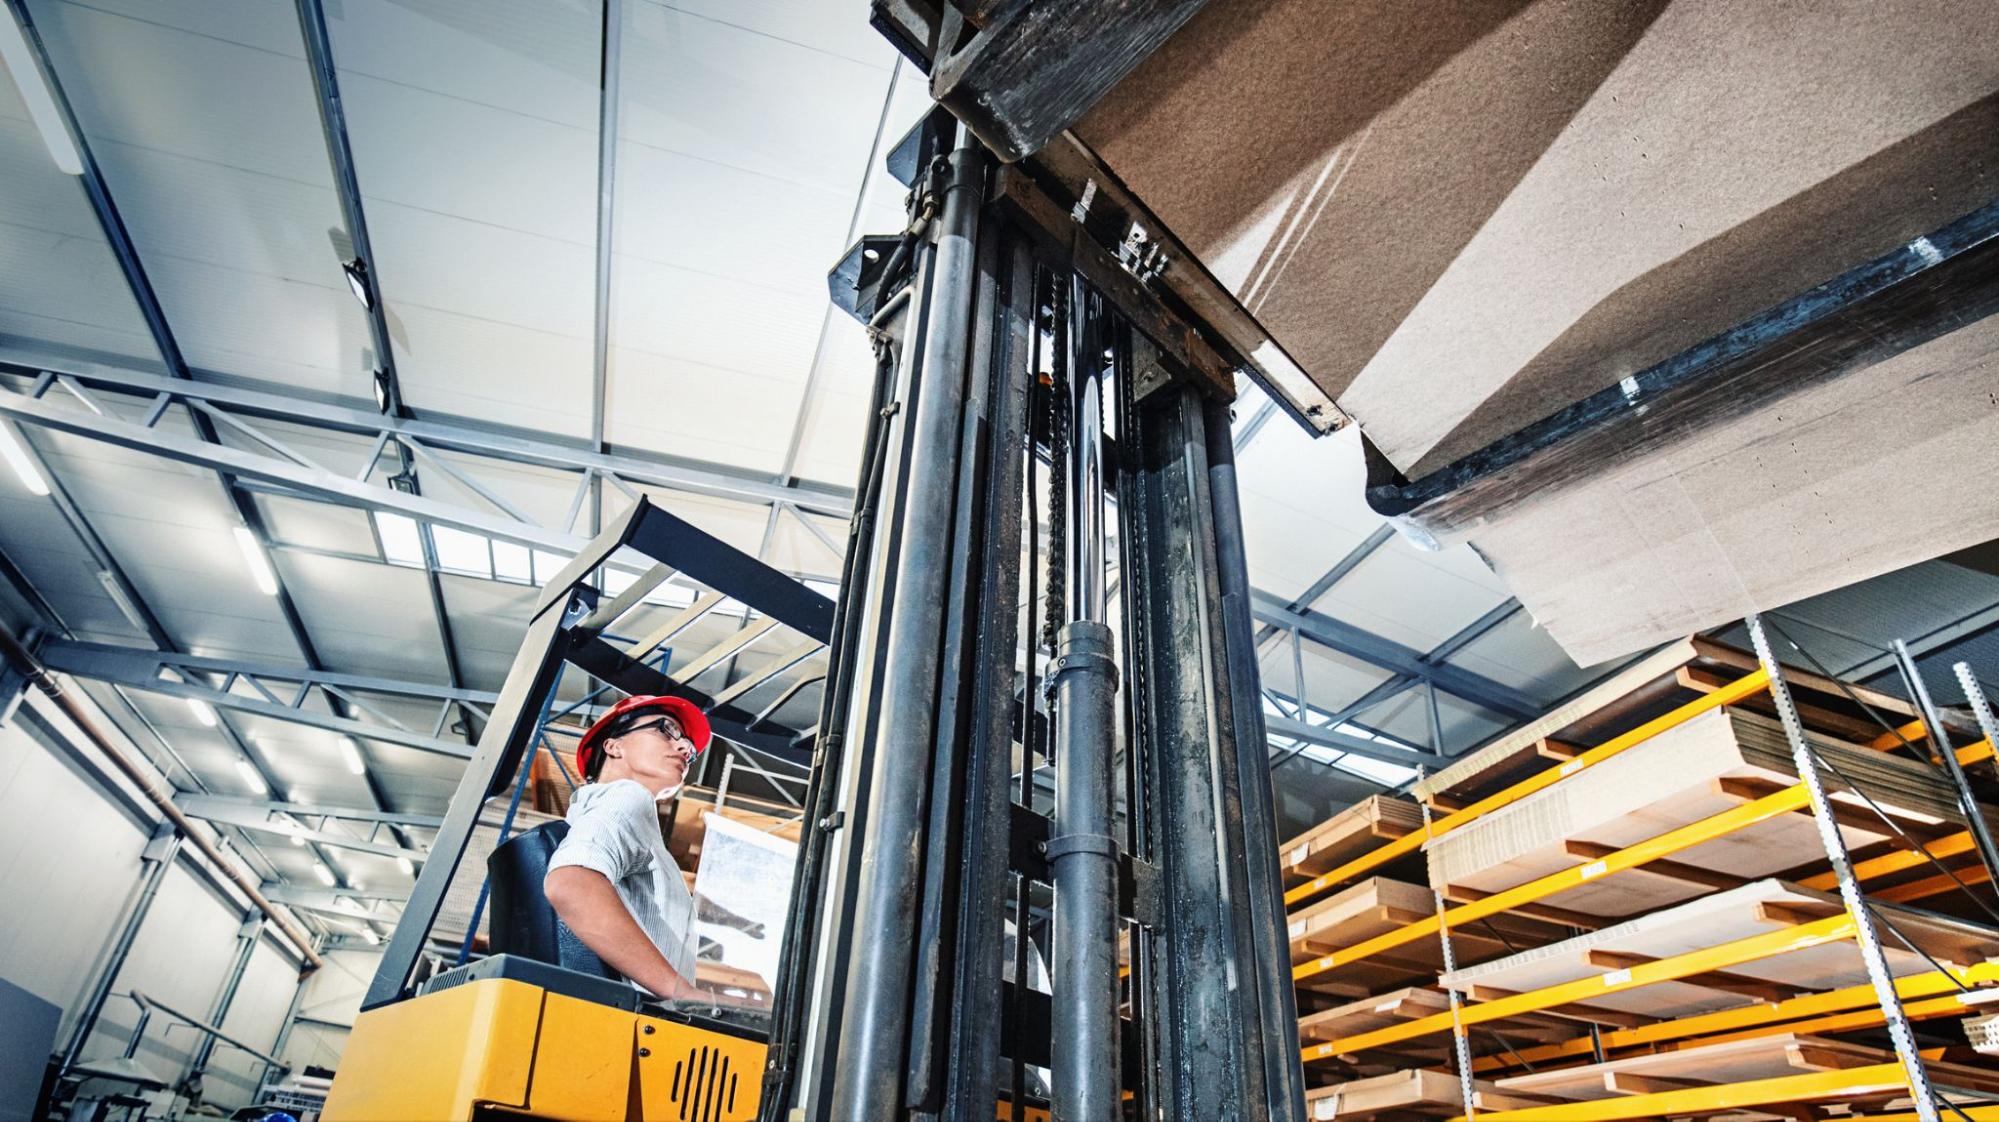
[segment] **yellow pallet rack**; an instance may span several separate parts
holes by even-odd
[[[1958,992],[1999,983],[1999,961],[1892,979],[1892,1000],[1869,984],[1660,1022],[1483,1057],[1470,1070],[1481,1075],[1511,1067],[1629,1048],[1669,1049],[1786,1032],[1830,1032],[1879,1027],[1891,1021],[1887,1003],[1896,1004],[1894,1019],[1912,1020],[1965,1014]],[[1300,1057],[1308,1064],[1445,1032],[1462,1042],[1471,1027],[1648,985],[1718,971],[1756,959],[1862,936],[1862,920],[1849,912],[1601,975],[1481,1002],[1453,1002],[1452,1010],[1306,1047]],[[1530,904],[1584,883],[1644,865],[1773,817],[1815,808],[1809,781],[1798,783],[1582,864],[1453,908],[1440,905],[1436,914],[1295,966],[1294,979],[1304,981],[1414,941],[1434,937],[1447,941],[1450,929]],[[1415,851],[1428,841],[1535,794],[1699,715],[1770,690],[1781,712],[1791,704],[1777,666],[1764,647],[1761,667],[1569,760],[1529,777],[1293,888],[1284,899],[1293,906]],[[1545,1121],[1662,1117],[1830,1098],[1849,1099],[1879,1091],[1906,1093],[1921,1074],[1900,1061],[1862,1068],[1514,1111],[1477,1111],[1477,1118]],[[1970,829],[1851,866],[1855,884],[1977,850]],[[1983,865],[1960,872],[1904,883],[1880,895],[1904,902],[1991,878]],[[1918,719],[1882,735],[1871,746],[1882,750],[1928,738],[1928,728]],[[1990,737],[1952,751],[1961,766],[1994,758]],[[1953,1108],[1967,1117],[1999,1119],[1999,1107]],[[1838,888],[1837,872],[1805,879],[1807,888]],[[1925,1119],[1934,1115],[1920,1112],[1857,1117]],[[1761,647],[1761,626],[1751,625]]]

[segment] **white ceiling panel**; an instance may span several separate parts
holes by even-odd
[[[284,584],[294,601],[326,669],[440,685],[448,685],[448,674],[424,576],[420,570],[280,550],[277,561]]]
[[[446,574],[440,577],[444,600],[452,623],[462,669],[468,682],[479,688],[497,689],[495,683],[503,682],[524,636],[539,589]]]
[[[328,7],[329,29],[341,71],[406,85],[595,132],[599,62],[600,6],[593,0],[344,0]]]
[[[404,375],[405,402],[419,413],[431,408],[446,414],[564,436],[588,436],[590,407],[588,374],[592,346],[589,338],[541,332],[502,322],[486,321],[411,304],[394,306],[407,341],[396,340],[399,371]]]
[[[116,262],[104,240],[79,181],[57,170],[11,81],[0,81],[0,334],[76,350],[100,351],[156,369],[158,357]]]
[[[1314,607],[1418,651],[1431,650],[1507,598],[1505,592],[1431,562],[1441,554],[1421,552],[1398,535],[1387,540],[1324,594]]]
[[[615,262],[612,341],[618,347],[695,362],[774,381],[802,383],[809,371],[826,302],[824,291],[800,292],[620,255]]]
[[[868,6],[865,0],[674,0],[668,7],[795,44],[886,70],[897,56],[892,46],[868,24]]]
[[[788,441],[788,427],[804,389],[801,382],[766,377],[625,348],[614,348],[610,354],[610,377],[606,395],[607,437],[612,444],[658,453],[777,473]]]
[[[1548,633],[1533,622],[1532,617],[1523,608],[1451,656],[1452,663],[1522,691],[1535,698],[1550,700],[1565,696],[1608,669],[1608,665],[1585,669],[1577,668]]]
[[[182,17],[198,27],[205,22],[184,2],[148,6],[139,18],[66,3],[38,5],[37,14],[53,59],[182,350],[191,366],[352,393],[364,364],[365,327],[350,302],[342,302],[338,262],[324,232],[339,223],[308,73],[297,55],[296,30],[288,48],[277,50],[171,26]],[[275,33],[251,23],[253,40]]]
[[[790,180],[817,184],[851,194],[876,123],[892,57],[884,53],[880,65],[869,65],[808,45],[643,0],[633,6],[623,44],[621,135],[628,140]]]
[[[847,189],[784,179],[627,140],[620,145],[616,174],[617,199],[615,244],[619,254],[803,293],[827,307],[826,275],[845,248],[863,157],[856,156]]]

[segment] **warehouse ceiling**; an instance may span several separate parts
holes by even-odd
[[[880,151],[925,109],[924,84],[867,25],[865,1],[621,2],[610,37],[597,2],[327,0],[322,12],[342,126],[332,131],[298,6],[284,0],[31,0],[26,6],[99,178],[62,173],[13,83],[0,82],[0,412],[53,494],[40,496],[0,473],[1,602],[12,625],[44,628],[50,660],[85,677],[92,696],[187,798],[220,820],[262,876],[313,891],[319,866],[382,923],[410,881],[397,856],[421,851],[520,641],[537,588],[590,533],[643,495],[726,542],[832,593],[864,426],[871,361],[861,329],[828,307],[823,274],[858,233],[901,228],[901,189],[880,170]],[[1358,432],[1314,440],[1253,387],[1237,403],[1236,442],[1272,745],[1299,820],[1467,750],[1617,666],[1576,667],[1471,549],[1416,550],[1367,505]],[[792,731],[811,727],[823,660],[772,635],[709,668],[704,683],[760,681],[747,699]],[[322,826],[336,841],[297,846],[240,822],[272,803],[363,812]],[[723,604],[671,644],[676,672],[745,633],[741,607]],[[633,623],[652,628],[700,595],[685,583],[659,589]],[[341,721],[365,722],[358,774],[337,743]],[[275,596],[259,590],[238,531],[271,563]],[[186,698],[202,689],[221,696],[213,725]],[[383,416],[377,369],[409,416]],[[742,764],[793,775],[780,760],[744,750]],[[364,306],[342,265],[365,260]],[[582,703],[587,684],[569,680],[560,701]]]

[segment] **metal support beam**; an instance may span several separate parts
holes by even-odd
[[[591,471],[635,484],[754,504],[785,502],[828,516],[846,518],[851,514],[852,489],[814,483],[775,484],[758,474],[667,457],[593,451],[532,434],[484,426],[475,421],[431,416],[421,420],[385,415],[374,409],[350,406],[337,399],[320,399],[217,381],[185,382],[131,369],[97,365],[68,364],[61,372],[88,387],[153,399],[166,393],[169,404],[203,402],[241,417],[260,418],[375,439],[384,435],[417,440],[430,448],[562,470]],[[0,371],[33,380],[49,367],[0,360]]]
[[[207,1018],[209,1024],[217,1026],[223,1025],[239,988],[245,972],[262,935],[264,918],[253,911],[244,921],[237,937],[238,943],[221,988]],[[189,1067],[190,1074],[203,1073],[214,1050],[217,1036],[204,1034]]]
[[[344,717],[214,688],[198,677],[180,682],[161,676],[161,670],[175,667],[175,660],[159,652],[76,643],[47,643],[42,654],[48,667],[80,677],[167,696],[200,700],[215,708],[240,711],[349,736],[395,744],[460,759],[469,758],[472,750],[463,743],[445,740],[381,721]],[[314,672],[284,671],[274,677],[296,681],[314,682]],[[410,686],[391,692],[410,693],[423,687]]]
[[[305,908],[337,908],[341,902],[363,902],[376,901],[402,903],[409,899],[410,893],[404,890],[371,888],[365,890],[348,888],[327,888],[273,882],[264,884],[263,890],[272,901]]]
[[[1540,714],[1542,706],[1523,692],[1457,666],[1426,662],[1422,653],[1316,611],[1292,608],[1272,594],[1258,590],[1252,594],[1252,609],[1256,620],[1287,630],[1296,630],[1306,639],[1405,676],[1434,683],[1441,690],[1513,720],[1528,720]]]
[[[441,816],[357,808],[321,806],[281,801],[192,794],[182,794],[175,798],[175,802],[187,815],[212,820],[222,820],[234,815],[276,813],[434,829],[442,823]]]
[[[290,838],[302,838],[308,843],[418,862],[424,861],[427,855],[423,851],[375,842],[334,832],[301,827],[274,817],[273,812],[244,809],[228,805],[216,805],[217,801],[211,800],[204,808],[205,814],[181,804],[184,812],[212,823],[225,824],[244,830]]]
[[[1849,856],[1821,778],[1816,756],[1808,741],[1779,664],[1771,650],[1760,619],[1753,614],[1745,620],[1755,651],[1769,679],[1769,690],[1788,739],[1799,779],[1809,794],[1813,816],[1824,850],[1839,884],[1839,893],[1854,927],[1853,936],[1882,1011],[1888,1036],[1900,1061],[1920,1122],[1936,1122],[1939,1116],[1934,1095],[1908,1020],[1904,1015],[1893,972],[1886,961],[1872,913],[1854,875]]]
[[[171,823],[162,823],[156,830],[141,856],[143,870],[132,902],[106,950],[97,976],[82,1003],[59,1065],[59,1071],[65,1073],[74,1067],[95,1027],[134,941],[148,914],[167,871],[173,864],[182,842],[181,836]]]
[[[1288,605],[1294,611],[1311,609],[1316,602],[1396,534],[1393,526],[1385,521],[1356,545],[1324,574]]]

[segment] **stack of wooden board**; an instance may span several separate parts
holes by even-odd
[[[1436,915],[1431,889],[1376,876],[1290,915],[1288,932],[1293,963],[1304,962]],[[1430,935],[1319,975],[1301,984],[1304,989],[1344,996],[1359,996],[1415,978],[1433,977],[1442,963],[1439,937]],[[1453,948],[1458,962],[1479,962],[1508,952],[1509,947],[1544,942],[1564,934],[1562,928],[1513,915],[1492,916],[1492,924],[1453,934]]]
[[[1426,1069],[1412,1069],[1325,1086],[1306,1092],[1307,1116],[1315,1121],[1359,1122],[1410,1119],[1450,1118],[1463,1114],[1460,1082],[1454,1075]],[[1475,1107],[1485,1110],[1509,1110],[1541,1105],[1547,1099],[1502,1093],[1494,1084],[1482,1080],[1475,1083]]]
[[[1422,810],[1415,802],[1389,795],[1372,796],[1282,844],[1279,861],[1287,879],[1293,883],[1321,875],[1383,843],[1422,830]]]
[[[1300,1041],[1309,1044],[1341,1039],[1450,1011],[1447,992],[1430,987],[1407,987],[1302,1016],[1299,1021]],[[1493,1021],[1475,1031],[1491,1039],[1504,1039],[1510,1045],[1524,1043],[1540,1044],[1564,1041],[1578,1034],[1574,1022],[1537,1013]],[[1396,1044],[1392,1049],[1365,1057],[1339,1056],[1341,1062],[1359,1066],[1366,1075],[1375,1073],[1369,1068],[1447,1063],[1451,1053],[1451,1038],[1446,1035],[1433,1035]]]
[[[1551,766],[1565,750],[1592,747],[1757,669],[1757,661],[1751,653],[1697,636],[1667,645],[1544,714],[1412,785],[1412,796],[1445,808],[1469,801]],[[1881,731],[1869,709],[1891,721],[1906,722],[1916,715],[1907,701],[1866,688],[1840,683],[1788,666],[1784,672],[1806,727],[1846,740],[1870,740]],[[1757,694],[1739,704],[1770,712],[1767,695]]]
[[[1583,1101],[1895,1063],[1893,1052],[1816,1036],[1780,1034],[1611,1060],[1607,1062],[1522,1075],[1495,1081],[1497,1090],[1520,1095],[1568,1101]],[[1936,1082],[1974,1092],[1999,1091],[1999,1073],[1966,1065],[1931,1061],[1928,1065]],[[1864,1088],[1846,1093],[1843,1098],[1868,1100],[1891,1099],[1906,1095],[1906,1088],[1898,1084],[1880,1088]]]
[[[1698,951],[1843,913],[1838,897],[1775,880],[1762,880],[1613,926],[1445,974],[1440,983],[1480,1001],[1594,977],[1614,977],[1636,965]],[[1686,978],[1609,992],[1561,1010],[1568,1015],[1615,1024],[1684,1016],[1819,991],[1869,983],[1856,943],[1847,939],[1792,950]],[[1883,951],[1892,973],[1899,977],[1933,970],[1925,955],[1944,963],[1971,965],[1999,955],[1999,932],[1925,912],[1882,905],[1875,910],[1899,936],[1883,938]],[[1922,954],[1902,946],[1899,937],[1915,943]]]
[[[1702,820],[1797,782],[1791,751],[1780,724],[1762,715],[1731,707],[1709,711],[1509,806],[1443,835],[1427,845],[1431,881],[1454,897],[1475,898],[1594,860],[1609,852]],[[1625,917],[1821,859],[1824,852],[1809,810],[1765,820],[1673,854],[1668,860],[1583,884],[1549,899],[1554,906],[1592,916]],[[1953,789],[1942,771],[1898,756],[1813,735],[1819,758],[1858,784],[1912,835],[1937,834],[1959,818]],[[1854,812],[1842,815],[1842,832],[1852,850],[1895,836],[1855,794],[1829,781],[1833,799]]]

